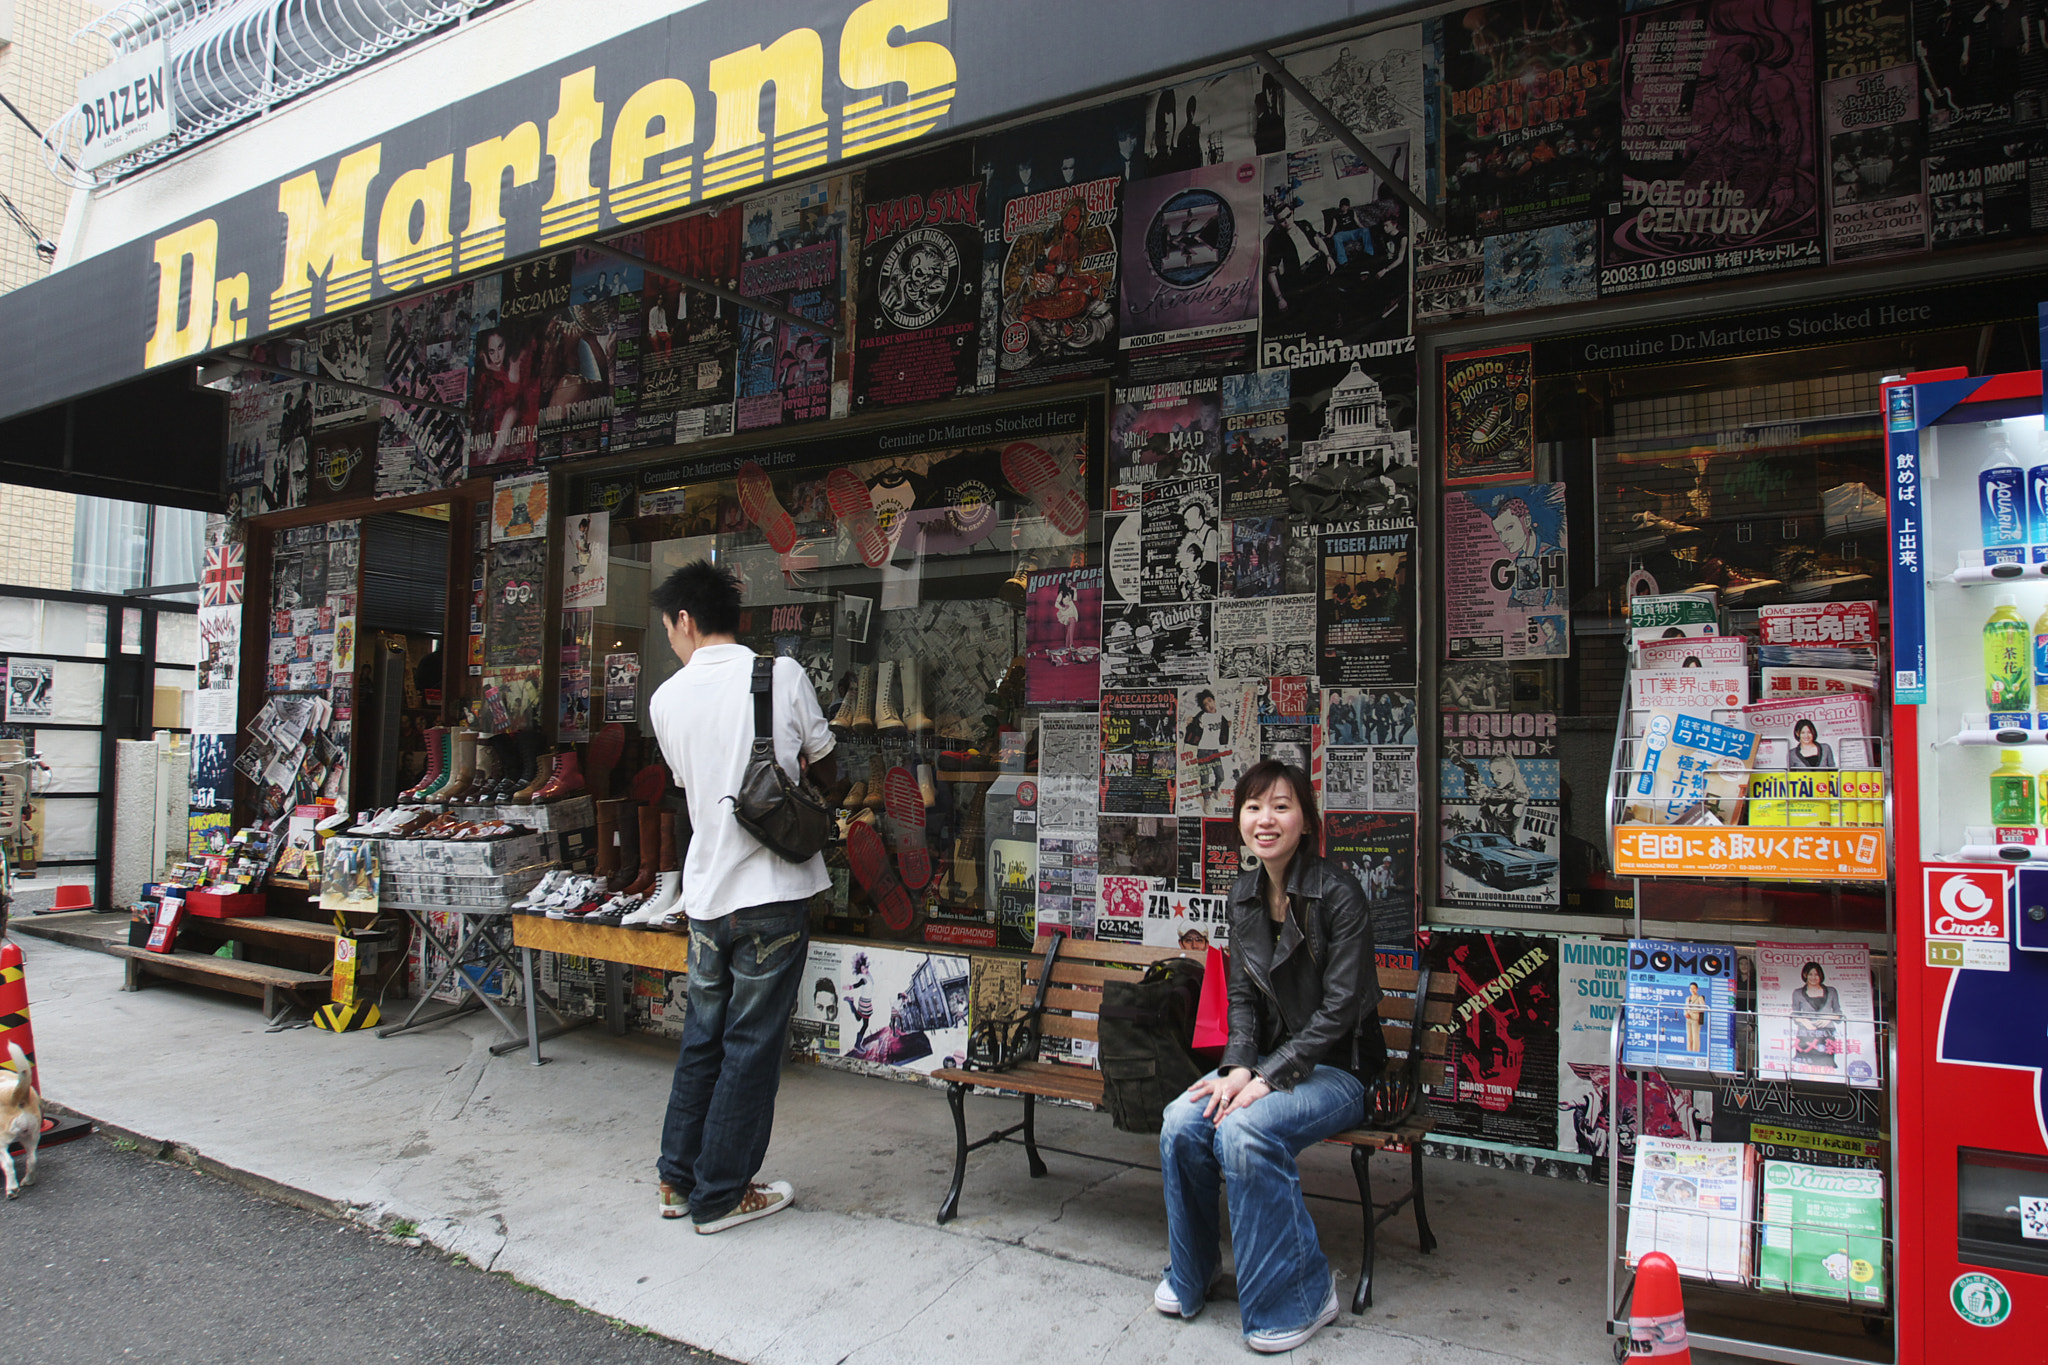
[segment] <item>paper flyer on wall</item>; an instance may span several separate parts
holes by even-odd
[[[984,277],[997,298],[998,314],[985,326],[984,344],[994,361],[996,385],[1006,388],[1086,378],[1108,373],[1115,364],[1120,270],[1120,218],[1124,184],[1150,174],[1141,145],[1142,113],[1134,98],[1031,124],[977,142],[992,197],[984,222]]]
[[[538,458],[539,420],[543,399],[542,352],[550,326],[571,300],[570,257],[565,252],[517,264],[478,288],[472,374],[469,387],[470,429],[468,467],[473,475],[492,466],[492,473],[534,464]]]
[[[549,484],[547,475],[537,474],[498,481],[494,486],[491,516],[491,539],[494,544],[508,541],[544,539],[547,535]]]
[[[1225,539],[1220,524],[1220,481],[1214,476],[1152,481],[1143,486],[1141,521],[1141,599],[1149,604],[1207,601],[1218,596]]]
[[[1414,746],[1418,741],[1415,689],[1411,687],[1390,687],[1372,688],[1328,687],[1323,689],[1323,720],[1332,745],[1359,746]]]
[[[604,723],[632,723],[637,719],[640,658],[637,653],[615,653],[604,656]]]
[[[1519,735],[1512,724],[1500,727],[1510,733],[1490,734],[1491,726],[1460,727],[1462,722],[1493,721],[1496,714],[1445,715],[1441,754],[1439,815],[1442,900],[1451,905],[1556,908],[1560,899],[1561,819],[1558,805],[1561,785],[1554,716],[1496,713],[1500,719],[1525,722]]]
[[[1046,713],[1039,717],[1039,830],[1093,836],[1096,830],[1100,780],[1101,719],[1095,712],[1078,713]]]
[[[1526,344],[1449,354],[1443,360],[1445,482],[1451,484],[1526,477],[1534,473],[1535,435],[1533,399],[1533,352]]]
[[[842,973],[840,1019],[841,1055],[850,1060],[891,1066],[926,1073],[945,1065],[956,1065],[965,1057],[968,1008],[969,958],[880,946],[856,949]]]
[[[1757,1074],[1762,1078],[1807,1080],[1869,1088],[1878,1086],[1881,1072],[1868,946],[1858,943],[1758,944],[1755,953],[1757,984]]]
[[[1169,691],[1110,691],[1101,694],[1101,810],[1105,813],[1167,815],[1174,814],[1177,693]]]
[[[1041,824],[1038,832],[1036,926],[1041,934],[1047,926],[1064,927],[1075,939],[1093,939],[1096,935],[1097,910],[1098,846],[1094,835],[1052,834]]]
[[[1091,700],[1099,696],[1101,671],[1102,569],[1095,567],[1030,574],[1028,581],[1025,614],[1026,701],[1034,706]]]
[[[380,404],[375,491],[377,497],[403,496],[447,487],[463,478],[468,434],[467,416],[458,409],[467,400],[474,339],[478,281],[410,299],[392,301],[386,346],[384,386],[394,393],[458,408],[454,411],[386,400]]]
[[[1164,890],[1146,892],[1143,944],[1148,947],[1180,947],[1199,951],[1211,946],[1228,949],[1230,944],[1226,897]]]
[[[1620,70],[1614,10],[1593,0],[1568,0],[1540,13],[1486,5],[1445,16],[1440,100],[1442,167],[1451,230],[1489,235],[1591,219],[1619,196]],[[1545,93],[1523,97],[1540,82]]]
[[[1562,658],[1569,654],[1570,633],[1564,484],[1516,484],[1452,490],[1445,497],[1445,643],[1450,658]]]
[[[614,415],[611,450],[663,445],[730,435],[734,429],[734,403],[739,327],[739,305],[683,286],[678,282],[649,274],[640,291],[642,332],[639,383],[632,410]],[[641,243],[648,259],[673,271],[729,289],[737,289],[742,210],[735,204],[685,217],[644,231]]]
[[[982,372],[978,334],[984,326],[983,236],[986,187],[974,164],[971,145],[961,144],[871,167],[861,181],[863,201],[855,228],[858,335],[854,348],[852,407],[857,412],[888,406],[949,400],[994,386],[995,374]]]
[[[1726,946],[1648,939],[1631,939],[1628,944],[1627,1011],[1622,1060],[1625,1066],[1738,1074],[1735,1044],[1734,951]]]
[[[1643,1255],[1658,1250],[1670,1256],[1683,1277],[1741,1283],[1752,1268],[1750,1216],[1755,1204],[1755,1159],[1746,1145],[1643,1136],[1637,1144],[1624,1256],[1632,1268]]]
[[[1217,676],[1226,679],[1248,679],[1287,674],[1305,674],[1315,671],[1314,646],[1316,599],[1308,593],[1283,597],[1235,598],[1217,600],[1212,611]]]
[[[1197,687],[1181,687],[1178,692],[1179,749],[1177,759],[1175,814],[1181,818],[1231,815],[1233,795],[1238,778],[1253,763],[1258,726],[1255,689],[1247,682],[1221,682]]]
[[[1414,685],[1415,677],[1415,604],[1411,558],[1415,536],[1414,528],[1389,526],[1368,531],[1325,534],[1320,539],[1321,613],[1319,673],[1322,683],[1338,686]]]
[[[1223,377],[1222,453],[1223,513],[1241,524],[1258,518],[1273,528],[1267,534],[1277,537],[1284,532],[1288,501],[1290,372],[1284,369]],[[1247,564],[1241,547],[1237,569],[1240,596],[1284,591],[1277,581],[1260,571],[1273,569],[1270,553]],[[1248,589],[1245,585],[1268,584]]]
[[[575,514],[565,518],[563,543],[564,565],[562,602],[565,609],[606,606],[609,560],[609,514],[604,512]]]
[[[835,381],[844,383],[843,356],[831,333],[842,322],[846,244],[848,239],[848,180],[844,175],[781,187],[744,203],[738,292],[819,323],[809,328],[753,309],[741,308],[736,393],[736,428],[745,430],[827,419],[834,415]]]
[[[1125,185],[1120,237],[1124,278],[1120,300],[1121,346],[1134,379],[1170,379],[1246,368],[1259,325],[1260,214],[1261,170],[1258,160],[1243,159],[1161,174]]]
[[[1341,866],[1356,880],[1366,895],[1375,949],[1412,949],[1415,944],[1416,911],[1415,892],[1415,819],[1412,814],[1355,812],[1330,810],[1325,813],[1325,857]]]
[[[1553,936],[1430,930],[1423,958],[1433,973],[1448,973],[1455,990],[1449,1071],[1444,1086],[1426,1090],[1435,1135],[1524,1148],[1555,1149],[1558,1118],[1557,1061],[1558,984],[1557,939]]]
[[[1104,689],[1188,684],[1209,679],[1212,665],[1211,605],[1206,602],[1150,606],[1104,606],[1101,681]]]
[[[1822,260],[1821,178],[1811,126],[1815,82],[1812,7],[1806,0],[1685,0],[1621,17],[1623,127],[1621,212],[1606,217],[1601,254],[1601,293],[1607,295],[1819,265]]]
[[[1329,747],[1325,754],[1322,802],[1326,810],[1391,811],[1416,811],[1418,787],[1416,749],[1408,747],[1355,748]]]
[[[1424,126],[1424,62],[1421,29],[1413,25],[1350,37],[1285,57],[1284,67],[1348,129],[1359,135]],[[1297,150],[1337,140],[1320,117],[1269,84],[1264,97],[1283,103],[1287,150]]]
[[[1351,359],[1347,347],[1410,335],[1408,208],[1378,170],[1344,146],[1325,145],[1264,158],[1263,289],[1259,357],[1261,367],[1310,365]],[[1411,135],[1396,129],[1370,137],[1365,144],[1396,177],[1411,178]]]
[[[1110,447],[1111,510],[1136,509],[1140,504],[1143,486],[1154,481],[1219,473],[1217,458],[1221,442],[1218,379],[1210,376],[1116,389],[1111,418]]]
[[[1165,879],[1104,871],[1099,874],[1096,933],[1099,940],[1136,944],[1143,943],[1146,897],[1154,891],[1165,889],[1170,883]],[[1098,845],[1098,850],[1107,847],[1108,834],[1104,843]]]

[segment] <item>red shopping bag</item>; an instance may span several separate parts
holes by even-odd
[[[1203,980],[1192,1042],[1193,1051],[1213,1061],[1229,1041],[1229,1009],[1227,979],[1228,961],[1227,954],[1211,945],[1207,950]]]

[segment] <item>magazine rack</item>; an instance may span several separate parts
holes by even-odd
[[[1737,1225],[1729,1233],[1749,1248],[1746,1268],[1707,1280],[1688,1277],[1683,1281],[1690,1343],[1729,1354],[1801,1365],[1870,1365],[1895,1360],[1893,1316],[1896,1301],[1896,1173],[1889,1139],[1880,1169],[1883,1180],[1884,1214],[1880,1235],[1851,1234],[1859,1241],[1876,1243],[1882,1250],[1875,1283],[1883,1286],[1882,1303],[1858,1299],[1845,1278],[1840,1296],[1793,1289],[1762,1274],[1760,1209],[1754,1203],[1733,1214],[1639,1210],[1633,1206],[1633,1179],[1625,1177],[1621,1137],[1625,1116],[1634,1121],[1623,1101],[1623,1082],[1632,1079],[1639,1097],[1645,1076],[1658,1069],[1623,1065],[1623,1048],[1629,1005],[1619,1005],[1611,1038],[1607,1100],[1608,1249],[1606,1271],[1608,1326],[1617,1362],[1629,1358],[1629,1312],[1635,1277],[1627,1255],[1629,1228],[1635,1219],[1683,1218],[1688,1224],[1678,1232],[1713,1238],[1721,1218]],[[1875,1089],[1889,1096],[1896,1053],[1892,1022],[1881,1018],[1871,1022],[1882,1067]],[[1754,1072],[1754,1060],[1742,1043],[1766,1028],[1765,1017],[1754,1010],[1735,1010],[1736,1029],[1738,1060],[1746,1076]],[[1760,1080],[1755,1083],[1793,1093],[1840,1095],[1843,1085],[1802,1080]],[[1700,1089],[1713,1082],[1707,1073],[1665,1070],[1661,1074],[1677,1085]],[[1805,1225],[1773,1218],[1770,1223],[1795,1237]],[[1813,1235],[1839,1235],[1834,1229],[1813,1227]]]

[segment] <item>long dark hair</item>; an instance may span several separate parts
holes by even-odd
[[[1312,853],[1320,853],[1322,842],[1322,823],[1319,809],[1309,777],[1298,767],[1277,759],[1264,759],[1248,768],[1236,783],[1233,795],[1233,821],[1238,821],[1244,805],[1250,800],[1265,795],[1278,783],[1286,782],[1302,816],[1303,826],[1302,846]]]

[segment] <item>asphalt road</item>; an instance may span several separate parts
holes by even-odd
[[[718,1357],[654,1336],[615,1327],[603,1318],[436,1252],[263,1198],[206,1173],[150,1158],[96,1136],[44,1151],[34,1184],[0,1206],[0,1359],[32,1365],[96,1365],[132,1359],[188,1365],[414,1362],[454,1365],[574,1361],[581,1365],[732,1365]]]

